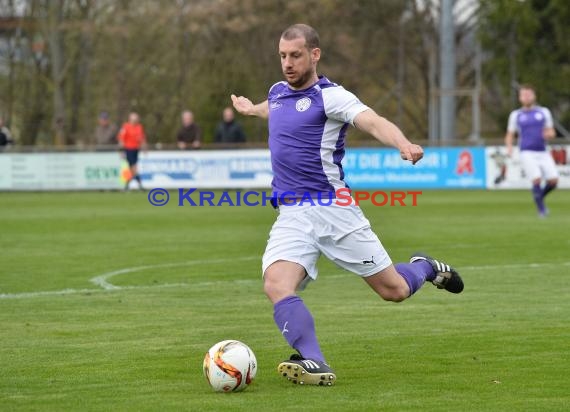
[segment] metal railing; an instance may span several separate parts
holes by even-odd
[[[16,144],[12,144],[0,148],[0,153],[66,153],[89,152],[110,152],[119,150],[118,145],[69,145],[65,146],[45,145],[24,146]],[[180,150],[175,143],[149,143],[148,150],[155,151],[173,151],[228,150],[261,149],[267,149],[267,142],[249,142],[245,143],[203,143],[199,149],[190,149]],[[422,140],[414,140],[414,142],[424,147],[443,147],[482,146],[499,146],[504,145],[504,139],[502,138],[487,138],[476,141],[465,139],[442,142],[434,144],[426,139]],[[349,137],[346,148],[380,147],[383,145],[372,138],[368,139],[357,139],[351,140]],[[570,144],[570,138],[556,137],[555,139],[548,141],[548,145],[566,145]]]

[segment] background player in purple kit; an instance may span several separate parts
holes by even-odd
[[[328,206],[303,203],[295,206],[279,205],[279,215],[271,230],[263,261],[264,291],[274,306],[274,320],[285,339],[298,353],[278,365],[278,371],[295,384],[332,385],[337,376],[326,362],[317,340],[313,318],[303,301],[296,293],[317,277],[317,261],[321,253],[341,267],[362,277],[374,291],[385,300],[399,302],[409,297],[428,281],[453,293],[460,293],[463,289],[463,283],[457,272],[448,265],[421,253],[414,254],[408,263],[393,264],[390,258],[358,206],[339,206],[334,203]],[[312,27],[297,23],[284,31],[279,42],[282,71],[286,80],[272,85],[266,101],[255,105],[246,97],[231,95],[234,106],[238,112],[268,119],[271,159],[274,176],[272,183],[273,191],[278,193],[291,192],[299,199],[309,193],[316,198],[322,193],[327,197],[337,189],[346,187],[342,165],[346,130],[351,124],[368,133],[383,143],[398,148],[403,159],[416,163],[423,157],[423,148],[408,141],[397,127],[365,105],[353,94],[322,76],[317,76],[317,66],[321,53],[318,34]]]
[[[551,113],[547,108],[536,105],[536,97],[534,88],[529,85],[522,85],[519,90],[519,100],[522,107],[511,112],[508,122],[507,132],[505,138],[508,156],[511,157],[515,133],[519,135],[520,159],[525,175],[532,180],[532,192],[540,217],[547,216],[548,211],[543,200],[548,193],[555,189],[558,182],[558,173],[553,158],[547,150],[545,140],[555,138],[555,133]],[[543,188],[541,185],[543,177],[546,181]]]

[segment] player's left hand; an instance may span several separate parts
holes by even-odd
[[[412,164],[416,164],[423,156],[423,151],[422,147],[416,144],[409,143],[402,147],[400,149],[401,158],[412,162]]]

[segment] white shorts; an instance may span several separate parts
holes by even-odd
[[[547,151],[530,151],[526,150],[520,152],[520,157],[521,165],[525,174],[525,176],[531,180],[539,179],[543,178],[547,180],[559,178],[559,175],[557,169],[551,154]]]
[[[318,274],[317,261],[321,253],[342,268],[363,277],[372,275],[388,267],[392,262],[390,258],[375,233],[371,230],[369,221],[365,218],[360,208],[354,205],[346,206],[339,206],[335,204],[328,206],[321,205],[315,206],[306,203],[300,206],[279,206],[279,215],[270,232],[268,243],[263,257],[262,266],[263,274],[272,263],[281,260],[295,262],[304,267],[307,275],[299,286],[299,290],[304,289],[310,280],[316,280]]]

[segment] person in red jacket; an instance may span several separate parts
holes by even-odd
[[[130,181],[134,178],[138,182],[140,189],[143,190],[141,179],[137,169],[138,155],[141,148],[146,149],[146,138],[143,126],[140,122],[139,115],[134,112],[130,112],[128,122],[124,123],[118,134],[118,141],[121,149],[124,150],[124,156],[128,162],[131,173],[130,178],[126,181],[125,190],[128,189]]]

